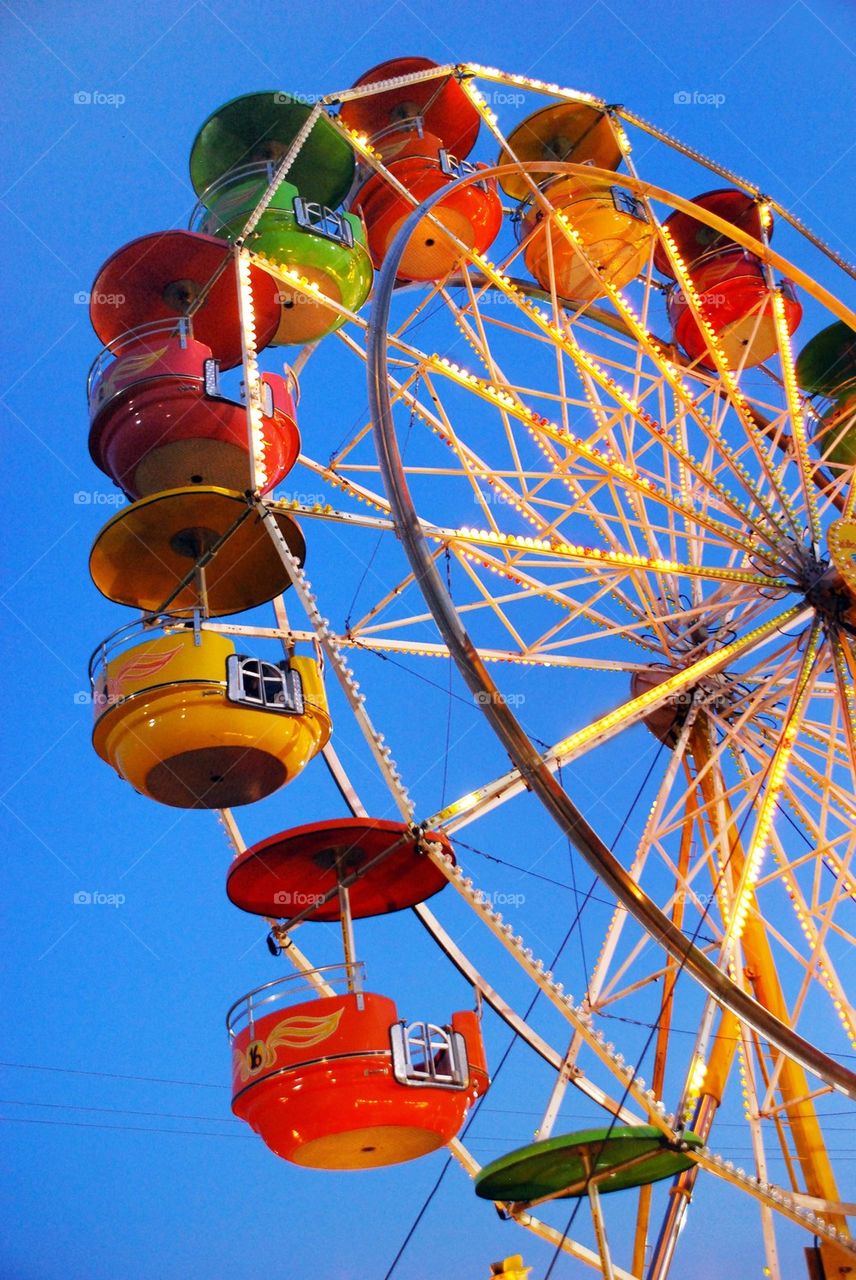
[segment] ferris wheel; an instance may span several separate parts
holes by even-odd
[[[778,1224],[804,1229],[808,1276],[833,1280],[856,1268],[829,1101],[856,1097],[854,1018],[843,986],[852,945],[856,827],[856,317],[837,297],[852,269],[771,197],[624,109],[579,92],[488,68],[403,57],[312,103],[284,93],[251,93],[216,110],[198,131],[189,162],[199,201],[187,230],[147,234],[112,254],[92,286],[92,324],[104,347],[89,376],[92,458],[130,498],[95,538],[89,569],[100,592],[140,613],[93,654],[94,748],[139,793],[165,805],[217,810],[234,851],[226,891],[237,908],[267,919],[269,948],[295,971],[263,981],[229,1008],[235,1110],[285,1162],[331,1172],[396,1165],[444,1147],[474,1181],[468,1214],[490,1206],[599,1276],[656,1280],[682,1272],[679,1232],[715,1180],[758,1209],[760,1255],[773,1278],[794,1275]],[[550,829],[597,872],[597,893],[576,894],[567,936],[555,952],[496,909],[505,899],[478,882],[482,857],[508,857],[504,833]],[[471,993],[458,1012],[430,1007],[403,1014],[358,960],[362,920],[408,913]],[[531,1058],[536,1138],[481,1160],[466,1135],[505,1064],[509,1032]],[[417,733],[449,761],[447,660],[468,692],[477,741],[460,792],[407,777],[387,744]],[[326,766],[345,810],[246,844],[235,812]],[[308,385],[354,385],[355,423],[300,438]],[[379,661],[428,683],[419,718],[359,690]],[[717,1120],[740,1125],[751,1153],[743,1169],[717,1153]],[[310,958],[317,923],[341,925],[340,959]],[[556,867],[517,838],[517,871],[555,876]],[[359,774],[339,745],[363,742]],[[363,791],[387,796],[382,818],[363,801]],[[525,1276],[516,1254],[492,1273]],[[272,618],[229,621],[271,603]],[[578,955],[566,946],[575,929],[590,945]],[[571,1098],[586,1126],[565,1123]],[[549,1008],[551,1037],[532,1009]]]

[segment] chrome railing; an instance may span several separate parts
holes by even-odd
[[[244,210],[248,218],[273,181],[278,165],[271,162],[255,162],[232,168],[202,191],[191,212],[188,224],[189,229],[193,231],[205,230],[210,234],[218,234],[212,227],[215,223],[221,227],[234,220]],[[282,181],[294,189],[287,176]],[[240,185],[240,190],[233,189]]]
[[[102,640],[90,656],[88,667],[90,685],[93,692],[105,682],[107,664],[113,661],[125,650],[157,633],[165,635],[174,632],[186,632],[192,628],[198,644],[201,633],[202,614],[198,609],[192,618],[175,617],[165,614],[152,614],[137,619],[117,629]]]
[[[364,975],[364,962],[356,961],[323,966],[304,972],[292,974],[276,979],[241,996],[229,1009],[226,1016],[226,1026],[231,1041],[247,1026],[253,1038],[255,1021],[278,1008],[309,997],[319,1000],[318,989],[311,979],[319,977],[338,994],[359,994],[363,991]]]
[[[87,376],[86,388],[87,400],[91,404],[93,388],[101,379],[110,363],[120,358],[128,347],[158,336],[178,337],[183,348],[193,337],[192,321],[189,317],[177,315],[173,318],[158,320],[127,331],[102,348],[93,361]]]

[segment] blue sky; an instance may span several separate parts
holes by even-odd
[[[274,87],[316,94],[348,86],[362,71],[391,56],[419,53],[441,62],[470,60],[570,85],[629,107],[766,188],[847,256],[854,254],[852,112],[854,9],[846,0],[706,4],[619,0],[577,5],[394,3],[263,5],[240,2],[58,5],[17,1],[1,5],[4,71],[2,230],[7,322],[0,374],[0,411],[5,448],[4,743],[2,810],[7,968],[4,1063],[0,1101],[7,1147],[0,1275],[16,1280],[234,1276],[266,1270],[344,1280],[383,1275],[442,1166],[442,1154],[400,1169],[337,1180],[282,1165],[229,1115],[223,1014],[237,994],[274,976],[259,923],[234,911],[222,890],[229,848],[213,816],[161,809],[124,789],[89,748],[90,708],[82,703],[88,656],[99,640],[131,617],[96,593],[86,569],[90,544],[113,510],[109,484],[87,457],[85,376],[99,346],[77,297],[112,251],[137,235],[184,223],[194,202],[186,162],[198,126],[216,106],[241,93]],[[463,1173],[452,1168],[395,1274],[402,1280],[486,1276],[489,1261],[521,1248],[540,1275],[551,1255],[475,1202]],[[404,702],[376,665],[359,675],[425,806],[476,781],[462,709],[452,779],[441,776],[436,688],[413,679]],[[469,1003],[468,992],[409,920],[367,924],[361,944],[376,988],[411,1000],[430,997],[435,1020]],[[524,1141],[544,1084],[521,1056],[479,1119],[482,1160]],[[333,449],[366,400],[362,384],[315,376],[305,384],[300,423],[320,452]],[[318,765],[312,774],[247,818],[251,838],[342,810],[334,789]],[[700,1237],[692,1273],[707,1280],[737,1275],[758,1231],[754,1214],[715,1187],[722,1214],[734,1212],[735,1231],[711,1255]],[[344,550],[313,531],[311,576],[321,590],[337,555],[342,570],[328,588],[342,616],[360,574],[358,550]],[[569,856],[544,819],[532,813],[531,826],[508,832],[498,820],[479,836],[519,863],[532,839]],[[527,887],[533,924],[547,953],[565,933],[548,888]],[[389,803],[346,732],[344,749],[376,809]],[[124,896],[120,907],[73,905],[80,889]],[[498,748],[486,742],[478,764],[503,765]],[[681,102],[685,94],[723,98],[720,104]],[[327,930],[318,947],[332,958],[336,938]],[[494,1060],[509,1037],[493,1026]],[[519,880],[500,873],[494,886],[513,891]],[[585,1274],[568,1261],[555,1274]],[[453,904],[448,919],[469,927]]]

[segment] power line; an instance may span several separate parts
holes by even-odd
[[[34,1064],[0,1061],[0,1067],[96,1077],[131,1081],[213,1089],[229,1089],[228,1085],[218,1084],[196,1081],[178,1080],[163,1078],[121,1074],[112,1072],[96,1071]]]
[[[4,1116],[0,1116],[0,1122],[42,1125],[58,1127],[73,1127],[131,1132],[215,1137],[233,1139],[249,1139],[252,1135],[246,1132],[230,1133],[177,1129],[165,1129],[153,1127],[80,1122]]]
[[[9,1098],[0,1098],[0,1105],[11,1105],[123,1115],[129,1115],[145,1117],[225,1123],[237,1125],[241,1123],[234,1115],[217,1117],[188,1114],[106,1107],[98,1107],[67,1103],[42,1102]]]

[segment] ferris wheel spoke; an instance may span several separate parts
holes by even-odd
[[[796,378],[793,354],[785,313],[782,289],[775,289],[772,295],[772,307],[787,405],[789,413],[796,464],[807,515],[812,542],[816,545],[820,543],[821,531],[812,465],[809,456],[805,425]]]
[[[783,732],[769,762],[769,773],[764,782],[763,796],[741,876],[735,890],[735,902],[723,942],[723,956],[741,935],[744,921],[751,907],[753,887],[769,844],[773,819],[788,772],[795,739],[809,690],[820,643],[820,624],[815,620],[784,719]]]
[[[856,1040],[856,1028],[853,1011],[848,1001],[842,981],[828,950],[827,939],[831,931],[832,911],[837,904],[833,902],[826,910],[813,911],[801,893],[796,878],[782,876],[782,882],[792,900],[795,915],[809,949],[806,955],[795,947],[771,919],[766,926],[771,937],[804,970],[791,1007],[791,1018],[794,1026],[798,1025],[805,1006],[813,991],[812,983],[816,983],[824,988],[851,1044]],[[781,862],[782,855],[780,846],[776,853]]]
[[[808,1091],[804,1073],[779,1055],[774,1073],[781,1068],[785,1073],[780,1085],[784,1092],[786,1119],[791,1120],[803,1164],[807,1161],[809,1184],[816,1188],[825,1182],[825,1157],[813,1158],[818,1130],[816,1117],[805,1110]],[[776,1009],[779,1015],[788,1018],[789,1011],[784,1001],[761,918],[752,913],[741,940],[741,945],[747,948],[747,960],[755,975],[756,992],[768,1007]],[[733,1060],[733,1050],[724,1057],[726,1041],[720,1039],[713,1052],[720,1059],[715,1068],[715,1077],[721,1081],[723,1070],[730,1071]],[[692,1086],[687,1096],[688,1101],[704,1100],[703,1088],[707,1071],[694,1071],[690,1081]],[[739,836],[729,838],[732,859],[739,851],[740,862],[745,870],[749,857],[740,850]],[[704,1062],[706,1035],[697,1044],[693,1061]],[[751,1071],[751,1060],[747,1054],[743,1062],[744,1080]],[[732,885],[741,871],[740,864],[730,871]],[[732,830],[737,816],[729,811],[726,818]],[[759,1061],[769,1089],[769,1076],[759,1055]],[[765,1167],[763,1159],[758,1159],[759,1175]],[[713,1112],[709,1107],[707,1114],[712,1121]],[[766,1114],[757,1108],[755,1115]]]
[[[560,591],[552,590],[537,579],[523,574],[520,570],[512,570],[507,563],[492,556],[476,556],[475,546],[479,539],[474,538],[468,541],[467,559],[478,559],[485,567],[504,576],[526,588],[527,593],[536,598],[551,599],[573,614],[579,613],[599,622],[606,630],[615,630],[615,625],[611,619],[578,605],[573,599],[564,596]],[[351,481],[337,473],[330,473],[328,468],[303,457],[303,461],[318,475],[330,480],[362,502],[368,502],[382,510],[388,510],[388,502],[363,486],[357,486]],[[297,504],[281,502],[273,505],[301,511],[305,515],[332,520],[353,518],[339,515],[331,509],[306,509]],[[448,546],[454,540],[459,540],[455,530],[434,530],[427,526],[425,535]],[[388,522],[374,521],[374,526],[381,530],[391,528]],[[389,598],[394,598],[403,587],[404,583],[390,593]],[[480,540],[493,545],[497,540],[486,536]],[[422,614],[410,621],[424,621],[428,615]],[[517,540],[510,539],[509,546],[517,545]],[[613,591],[617,589],[617,581],[609,587]],[[412,573],[404,581],[412,581]]]
[[[762,900],[766,895],[759,888],[756,895],[757,901],[752,910],[752,927],[756,937],[748,944],[756,950],[759,944],[757,930],[763,927],[771,941],[775,943],[796,962],[803,973],[802,983],[787,1014],[792,1025],[797,1027],[802,1009],[809,995],[809,984],[813,982],[833,1006],[850,1041],[854,1042],[853,1016],[834,966],[830,961],[824,943],[831,924],[831,910],[821,911],[811,908],[801,893],[797,877],[781,870],[771,881],[780,882],[794,909],[795,925],[804,941],[804,946],[800,948],[775,924],[775,915],[763,914]],[[774,841],[774,856],[781,861],[778,844]],[[729,921],[733,918],[733,908],[729,905],[726,916]],[[765,954],[773,955],[769,943],[765,942]],[[729,895],[733,901],[737,893],[733,892]]]
[[[484,334],[484,329],[482,325],[481,340],[481,353],[487,362],[489,372],[495,375],[496,371],[491,355],[485,354],[486,340]],[[772,510],[766,509],[758,493],[753,491],[751,496],[764,512],[767,523],[771,522],[775,524]],[[727,503],[735,503],[736,499],[730,499],[724,490],[708,476],[706,482],[718,490],[720,498]],[[483,383],[486,395],[491,393],[499,399],[502,394],[500,388],[491,382]],[[590,360],[578,345],[574,342],[571,354],[576,356],[578,362]],[[636,401],[630,401],[619,396],[619,407],[632,412]],[[747,475],[745,468],[735,467],[734,474],[739,478],[741,483],[745,483]],[[583,370],[590,380],[595,371],[592,367],[588,367]],[[767,537],[767,527],[759,524],[758,531],[762,536]],[[686,405],[692,412],[697,413],[695,402],[690,400]],[[726,448],[721,438],[716,438],[717,447],[722,451]],[[469,339],[479,350],[479,345],[474,336],[470,330]],[[649,430],[653,425],[653,420],[645,419],[645,425]],[[744,520],[747,514],[745,508],[741,511],[741,515]],[[691,458],[687,457],[683,461],[691,463]],[[615,383],[610,383],[611,388],[615,389]],[[671,443],[666,437],[666,442],[670,447]],[[454,371],[458,366],[452,366]]]
[[[785,577],[776,578],[728,566],[721,567],[696,563],[679,562],[666,558],[647,556],[622,550],[612,550],[503,533],[497,529],[481,531],[464,528],[459,530],[437,529],[434,535],[462,544],[508,548],[518,557],[538,553],[555,559],[557,564],[566,561],[579,563],[597,571],[602,569],[617,570],[629,575],[636,570],[649,571],[635,575],[648,587],[639,593],[646,597],[648,605],[646,612],[650,625],[666,619],[663,612],[653,612],[654,594],[648,583],[648,576],[709,580],[743,586],[751,586],[768,590],[786,590],[790,584]],[[710,607],[713,602],[709,600],[698,606],[697,612]],[[694,611],[685,609],[685,617]],[[735,608],[733,600],[727,606]],[[756,600],[757,593],[748,598]],[[519,558],[510,563],[520,563]]]
[[[721,456],[731,478],[743,487],[759,512],[771,526],[784,531],[789,523],[776,516],[776,506],[769,506],[758,483],[750,479],[749,474],[723,436],[720,424],[703,413],[697,401],[691,395],[675,365],[665,360],[618,290],[613,292],[613,301],[640,343],[663,368],[663,380],[677,396],[684,409],[706,433],[711,449]],[[761,479],[766,478],[770,483],[775,503],[788,514],[787,500],[774,473],[765,452],[759,449],[754,431],[747,429],[747,447],[751,449],[761,467]],[[737,391],[739,372],[734,376],[729,368],[726,386],[731,398],[738,394],[740,407],[745,403],[742,393]],[[726,401],[721,406],[720,412],[724,415],[726,411]],[[744,418],[743,425],[748,428],[748,419]]]
[[[829,817],[840,823],[852,823],[856,817],[852,789],[834,773],[828,769],[829,757],[827,750],[814,745],[805,731],[791,754],[794,774],[786,799],[789,804],[795,807],[801,820],[819,843],[825,844],[823,832]],[[740,745],[764,766],[768,762],[770,747],[770,734],[761,734],[753,725],[745,725]],[[823,768],[813,761],[815,756],[820,756]],[[776,708],[769,708],[766,713],[772,717]],[[825,809],[825,820],[821,807]]]
[[[449,883],[467,903],[554,1007],[573,1026],[594,1056],[620,1082],[624,1098],[630,1097],[648,1117],[649,1122],[666,1134],[671,1132],[670,1123],[675,1118],[667,1116],[662,1103],[633,1069],[598,1030],[594,1029],[587,1005],[577,1006],[564,988],[534,955],[514,929],[490,904],[488,896],[481,892],[459,867],[450,862],[439,845],[426,844],[426,853],[445,875]],[[600,1092],[601,1106],[619,1118],[626,1109],[623,1104]],[[559,1054],[559,1064],[565,1059]]]
[[[704,312],[701,300],[696,291],[692,276],[667,228],[657,223],[657,234],[695,321],[704,337],[708,351],[715,364],[721,387],[744,431],[747,444],[752,448],[756,460],[794,534],[799,537],[799,530],[791,498],[784,490],[764,445],[763,434],[759,430],[751,409],[739,385],[742,365],[735,371],[729,363]],[[629,310],[616,289],[610,291],[617,309],[625,311]],[[719,432],[715,432],[718,446],[726,457],[729,452]],[[752,494],[762,509],[766,509],[758,489],[752,486]],[[639,341],[646,341],[644,331],[638,330]],[[813,501],[813,493],[806,492],[806,501]],[[746,475],[745,470],[738,465],[736,473]]]
[[[699,659],[694,663],[670,676],[660,684],[594,721],[590,725],[563,739],[541,757],[547,768],[553,771],[604,742],[632,724],[637,723],[653,710],[685,690],[690,689],[704,676],[719,671],[738,658],[750,654],[785,627],[794,624],[806,615],[802,605],[795,605],[773,619],[755,628],[745,636]],[[445,826],[451,831],[459,829],[496,804],[526,788],[518,770],[514,769],[447,806],[432,817],[432,825]]]
[[[825,943],[832,929],[835,908],[846,894],[840,877],[837,882],[837,893],[825,901],[818,901],[816,883],[812,888],[812,899],[808,899],[803,891],[799,865],[787,854],[779,836],[773,830],[771,845],[776,867],[765,877],[760,877],[756,883],[756,894],[760,895],[772,885],[781,884],[791,905],[796,923],[805,945],[798,950],[776,925],[774,917],[767,916],[767,929],[792,956],[805,972],[791,1009],[791,1017],[795,1026],[809,992],[809,985],[813,980],[828,997],[851,1043],[856,1045],[856,1023],[842,984]],[[810,853],[811,865],[817,870],[828,852],[821,846]],[[747,768],[744,760],[738,759],[738,766],[745,775]]]
[[[650,336],[646,334],[618,291],[609,287],[611,299],[639,341],[648,343],[649,352],[671,389],[706,432],[710,440],[726,460],[739,484],[747,490],[754,504],[763,512],[772,527],[777,527],[777,520],[772,509],[768,508],[745,468],[734,460],[730,449],[720,433],[712,432],[709,420],[702,416],[696,402],[681,378],[679,367],[664,359],[659,348],[651,343]],[[529,305],[528,309],[547,336],[562,342],[566,350],[580,369],[616,398],[617,403],[630,412],[639,413],[639,407],[602,368],[600,364],[589,357],[573,338],[550,322],[548,318]],[[493,273],[495,283],[512,301],[516,301],[517,290],[512,288],[500,271],[488,263],[485,267]],[[778,502],[789,512],[789,499],[778,489]],[[762,468],[770,477],[766,454],[759,453]],[[645,419],[649,428],[654,428],[653,420]],[[792,516],[790,522],[792,529],[797,529]],[[744,414],[743,428],[749,426]],[[745,403],[741,395],[739,399],[740,407]]]
[[[661,815],[682,763],[692,726],[692,716],[685,725],[666,768],[634,856],[630,871],[637,884],[642,882],[648,859],[655,845],[655,835]],[[605,931],[599,954],[587,982],[585,1005],[591,1009],[599,1008],[605,995],[607,976],[610,972],[625,927],[629,917],[625,908],[618,904]],[[583,1042],[577,1037],[568,1051],[568,1063],[573,1066]],[[655,1081],[653,1086],[658,1097],[661,1093],[661,1088]]]
[[[853,651],[852,642],[845,641],[837,630],[830,634],[829,641],[832,653],[834,674],[837,689],[839,714],[846,742],[851,774],[856,788],[856,696],[853,691],[856,684],[856,656]]]
[[[778,586],[786,581],[783,579],[778,579],[773,581],[776,586]],[[655,627],[658,624],[654,623]],[[482,475],[484,472],[482,469]],[[495,528],[495,520],[494,523],[493,521]],[[644,601],[644,596],[643,599]]]

